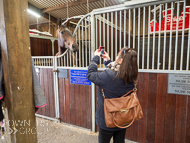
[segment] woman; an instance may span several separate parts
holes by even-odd
[[[104,99],[102,95],[101,89],[103,89],[105,94],[106,99],[107,98],[116,98],[120,97],[130,91],[134,89],[134,82],[137,81],[138,73],[137,58],[137,54],[135,50],[134,49],[126,48],[122,48],[118,54],[118,55],[115,62],[111,62],[110,58],[106,52],[102,56],[106,62],[105,63],[106,66],[110,64],[112,68],[108,69],[107,69],[102,72],[98,72],[97,65],[99,64],[100,54],[99,50],[95,50],[95,55],[92,60],[88,68],[87,77],[90,81],[99,86],[98,93],[98,98],[96,114],[96,122],[99,127],[99,135],[98,137],[99,143],[109,143],[112,136],[113,138],[114,143],[124,143],[125,141],[125,137],[126,129],[117,128],[108,128],[106,125],[104,115]]]

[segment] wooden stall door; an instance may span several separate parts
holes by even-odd
[[[54,79],[52,69],[44,68],[40,68],[40,71],[38,76],[39,78],[40,83],[45,95],[47,103],[47,106],[44,107],[39,109],[37,112],[37,114],[38,114],[49,117],[54,118],[56,117],[55,112],[55,103],[54,86]]]
[[[91,86],[85,85],[70,84],[70,70],[68,70],[68,78],[59,78],[58,80],[59,88],[59,92],[60,112],[60,118],[61,122],[62,122],[74,125],[85,128],[90,129],[92,129],[92,117],[91,94]]]

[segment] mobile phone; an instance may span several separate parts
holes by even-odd
[[[101,56],[106,53],[104,51],[105,47],[104,46],[100,46],[99,49],[100,53],[101,51],[100,56]]]

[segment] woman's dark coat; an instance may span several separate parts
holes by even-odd
[[[98,92],[98,99],[96,113],[96,122],[99,127],[105,130],[114,131],[120,130],[120,128],[108,128],[105,123],[104,114],[104,99],[102,95],[101,89],[103,89],[105,94],[105,97],[108,98],[116,98],[120,97],[134,88],[134,83],[129,83],[126,85],[124,81],[120,78],[117,77],[117,71],[107,69],[102,72],[98,72],[97,66],[99,63],[99,56],[94,56],[88,68],[87,75],[87,79],[94,83],[95,84],[99,87]]]

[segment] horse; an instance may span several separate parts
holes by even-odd
[[[74,63],[72,62],[73,63],[69,66],[75,66],[76,64],[76,56],[75,54],[79,49],[78,45],[70,30],[67,28],[69,25],[69,21],[67,21],[64,25],[62,19],[59,19],[58,22],[57,36],[58,38],[58,53],[56,53],[57,58],[58,57],[62,56],[60,59],[59,57],[58,64],[61,65],[61,63],[69,63],[71,62],[69,58],[70,56],[72,60],[74,57]],[[67,52],[70,51],[72,52]],[[69,54],[66,54],[67,53]]]
[[[57,52],[56,56],[62,55],[65,51],[67,49],[73,52],[74,54],[77,50],[78,51],[79,48],[77,42],[76,44],[75,38],[73,38],[71,31],[67,28],[68,24],[68,23],[63,25],[62,19],[59,19],[58,24],[57,34],[58,40],[58,54]]]

